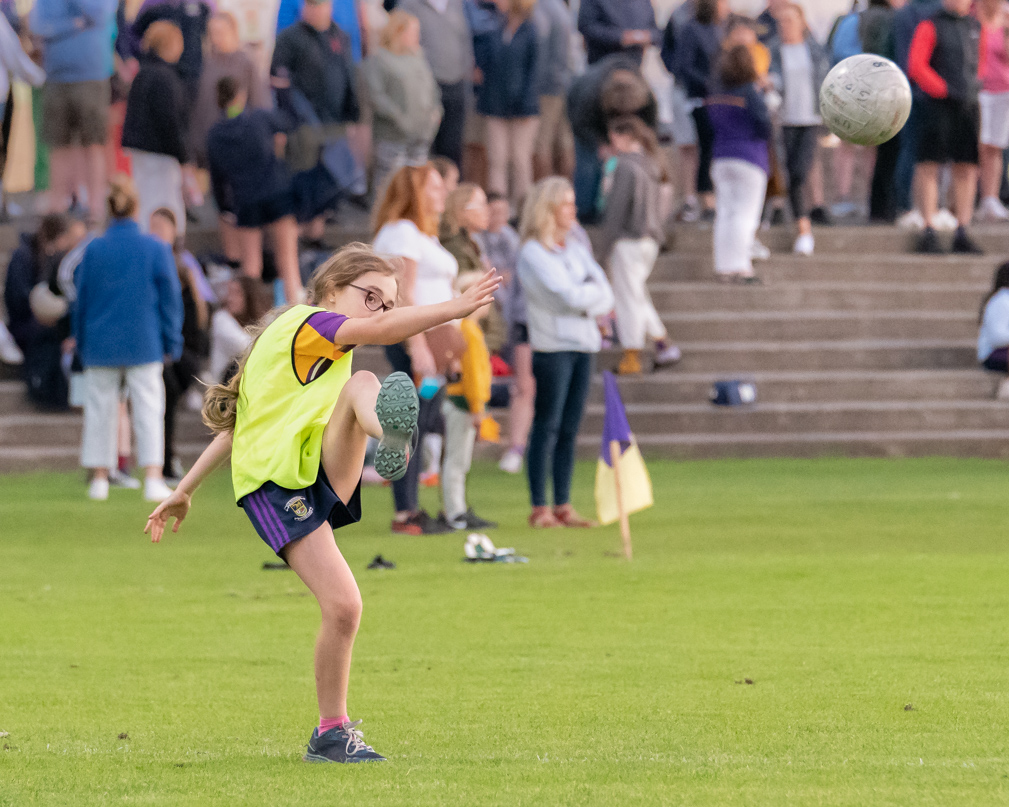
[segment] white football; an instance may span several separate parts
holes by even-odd
[[[905,124],[910,113],[912,99],[909,82],[898,66],[886,58],[869,54],[860,54],[842,60],[827,75],[820,90],[820,111],[824,124],[841,139],[857,145],[878,145],[891,139]]]

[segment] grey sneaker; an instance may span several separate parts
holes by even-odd
[[[374,466],[381,477],[387,480],[396,481],[405,475],[412,451],[412,443],[416,432],[419,404],[415,386],[407,374],[395,371],[389,375],[383,383],[376,402],[376,414],[384,432],[376,450]]]
[[[324,762],[353,763],[379,761],[386,761],[386,758],[375,752],[372,747],[364,743],[362,734],[357,728],[362,721],[349,722],[329,730],[320,736],[318,732],[318,726],[314,729],[303,760],[307,762]]]

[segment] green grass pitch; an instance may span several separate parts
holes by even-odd
[[[208,805],[320,804],[401,805],[966,805],[1009,804],[1009,506],[1005,463],[952,460],[830,460],[650,463],[659,505],[632,518],[636,559],[623,562],[617,529],[535,532],[527,529],[525,483],[482,464],[472,474],[471,501],[478,511],[503,522],[492,538],[529,556],[528,566],[463,564],[461,536],[391,537],[389,491],[366,489],[364,522],[337,535],[363,591],[365,610],[352,672],[351,717],[364,719],[365,738],[391,762],[367,766],[306,765],[299,761],[316,717],[311,657],[318,610],[293,573],[260,568],[272,557],[230,499],[230,479],[218,472],[200,492],[183,532],[154,547],[140,532],[148,509],[134,492],[114,491],[108,504],[88,503],[80,475],[0,477],[0,732],[0,805]],[[577,467],[575,505],[591,513],[592,464]],[[368,572],[364,565],[378,551],[400,564],[396,571]]]

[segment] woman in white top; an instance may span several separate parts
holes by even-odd
[[[977,343],[977,360],[987,370],[1004,374],[1009,373],[1009,261],[998,266],[993,279],[992,288],[981,304],[979,332]],[[999,385],[997,396],[1001,399],[1009,398],[1009,378],[1004,378]]]
[[[523,210],[521,233],[524,243],[518,257],[518,275],[526,301],[529,338],[533,350],[532,367],[536,383],[535,410],[526,459],[532,506],[529,522],[532,527],[576,526],[582,527],[594,525],[574,512],[569,500],[577,436],[591,382],[594,356],[601,348],[601,335],[595,319],[613,309],[614,297],[603,270],[580,240],[569,235],[575,220],[575,194],[569,180],[551,176],[536,185],[528,197]],[[552,472],[554,508],[547,507],[547,466]]]
[[[817,153],[817,142],[822,122],[819,112],[818,93],[830,65],[826,53],[809,32],[802,8],[794,3],[788,3],[777,16],[780,40],[772,44],[771,76],[776,88],[782,94],[782,104],[779,112],[788,178],[788,197],[799,232],[793,252],[803,255],[811,255],[815,247],[805,192],[806,181]]]
[[[392,175],[375,214],[373,248],[380,254],[399,257],[402,262],[400,289],[402,303],[406,305],[427,305],[448,301],[455,296],[453,284],[458,274],[458,262],[441,244],[437,236],[439,219],[444,210],[446,196],[444,182],[435,167],[428,163],[421,166],[405,166]],[[419,508],[418,491],[421,457],[411,457],[406,476],[392,483],[396,513],[392,526],[393,531],[413,535],[448,532],[452,529]],[[395,371],[405,372],[416,380],[434,377],[437,372],[435,360],[424,334],[419,334],[402,344],[386,347],[386,356]],[[440,411],[443,394],[440,389],[438,394],[428,400],[421,396],[418,426],[418,445],[422,444],[425,434],[442,430]]]

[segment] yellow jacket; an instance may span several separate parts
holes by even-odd
[[[463,319],[460,326],[466,347],[461,359],[461,380],[447,384],[446,394],[451,397],[464,397],[471,413],[482,412],[490,398],[492,374],[489,352],[480,326],[472,320]]]

